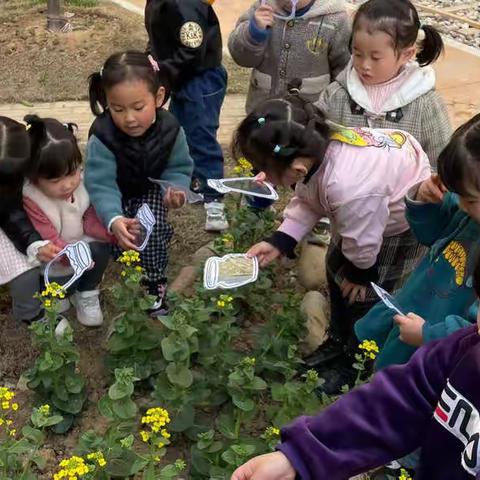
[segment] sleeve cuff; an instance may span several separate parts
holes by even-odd
[[[280,231],[276,231],[269,237],[265,240],[279,250],[282,254],[291,259],[295,258],[294,250],[297,244],[297,242],[294,238],[289,235],[285,233]]]
[[[41,241],[36,241],[32,243],[28,246],[26,251],[27,259],[28,263],[33,266],[38,266],[42,263],[37,259],[38,250],[42,247],[50,243],[48,240],[39,240]]]
[[[263,29],[259,27],[258,26],[255,20],[254,16],[252,16],[249,22],[249,28],[248,30],[251,37],[254,42],[259,43],[264,43],[267,39],[269,35],[269,30],[267,29]]]
[[[366,269],[361,269],[357,267],[351,262],[345,258],[346,262],[342,273],[343,273],[347,280],[358,285],[369,286],[371,282],[377,282],[379,276],[378,269],[376,264]]]

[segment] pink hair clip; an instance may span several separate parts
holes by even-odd
[[[158,63],[153,57],[152,55],[148,55],[148,58],[154,71],[157,72],[161,71],[160,70]]]

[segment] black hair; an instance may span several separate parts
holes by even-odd
[[[89,76],[89,102],[92,113],[97,116],[101,114],[107,107],[107,103],[106,92],[117,84],[132,80],[140,80],[146,83],[149,90],[155,97],[160,87],[165,87],[165,93],[164,104],[168,99],[169,84],[167,72],[159,64],[159,71],[156,71],[148,55],[143,52],[132,50],[112,54],[106,61],[99,71],[94,73]]]
[[[295,79],[288,85],[288,95],[283,98],[272,98],[261,103],[241,122],[234,135],[232,146],[232,153],[235,160],[245,156],[258,171],[273,172],[280,175],[287,169],[297,157],[308,157],[313,159],[316,166],[321,164],[328,144],[330,131],[324,114],[310,102],[299,96],[301,80]]]
[[[444,44],[440,34],[433,26],[421,24],[418,11],[410,0],[369,0],[358,8],[353,21],[352,36],[358,30],[366,28],[368,32],[381,31],[387,34],[392,38],[395,51],[411,47],[417,43],[418,48],[417,61],[423,67],[436,61],[444,49]],[[423,30],[425,38],[419,41],[419,30]]]
[[[36,115],[26,115],[23,120],[27,123],[28,133],[30,138],[31,152],[30,165],[26,174],[29,179],[34,181],[40,178],[50,179],[59,178],[73,173],[79,168],[82,163],[82,157],[74,133],[77,127],[74,123],[62,123],[52,118],[41,118]]]
[[[479,255],[476,261],[476,262],[473,273],[473,287],[477,297],[480,298],[480,255]]]
[[[480,193],[480,114],[477,114],[471,119],[456,130],[453,135],[450,141],[440,154],[438,160],[438,172],[441,180],[447,189],[462,196],[467,196]]]
[[[25,125],[7,117],[0,116],[0,187],[2,192],[11,190],[17,187],[23,183],[24,175],[28,167],[30,156],[30,148],[29,137],[26,130]]]

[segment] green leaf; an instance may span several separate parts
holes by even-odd
[[[129,419],[134,417],[138,413],[138,408],[136,404],[129,398],[123,398],[123,399],[112,402],[112,407],[113,411],[119,418],[124,419]]]
[[[232,396],[232,400],[235,406],[236,406],[240,409],[246,412],[250,412],[254,410],[255,408],[255,402],[251,399],[247,398],[243,398],[236,395]]]
[[[22,429],[22,433],[24,437],[34,442],[35,444],[40,446],[42,443],[44,438],[44,434],[39,430],[28,425],[25,425]]]
[[[170,382],[174,384],[184,388],[188,388],[192,385],[193,381],[193,377],[192,373],[186,366],[179,364],[174,363],[170,363],[166,369],[166,373]]]
[[[22,455],[28,452],[33,448],[28,439],[24,438],[23,438],[17,441],[16,441],[10,446],[6,449],[7,455]]]
[[[162,339],[161,344],[162,351],[164,358],[168,361],[179,361],[184,360],[189,357],[190,352],[188,342],[180,337],[175,333],[171,333],[167,338]]]
[[[217,419],[217,426],[219,431],[222,435],[228,439],[236,439],[237,437],[235,430],[235,421],[232,415],[225,414],[221,414]]]
[[[143,472],[143,477],[142,475],[143,480],[155,480],[155,468],[153,463],[151,463],[147,466],[149,467]]]
[[[74,393],[76,394],[81,392],[85,385],[85,381],[84,378],[77,374],[74,375],[68,376],[67,376],[65,380],[65,384],[66,388],[69,392]]]
[[[114,450],[109,456],[105,471],[109,476],[116,478],[126,478],[139,472],[148,464],[148,461],[143,459],[129,449],[119,449]]]
[[[178,411],[173,414],[171,423],[169,425],[169,429],[173,432],[183,432],[190,428],[194,425],[195,421],[195,408],[190,404],[186,404],[182,409]]]
[[[125,397],[129,397],[133,394],[134,386],[132,382],[126,383],[122,383],[116,382],[109,388],[108,393],[109,397],[113,400],[119,400]]]
[[[42,426],[47,427],[49,427],[57,424],[63,421],[63,416],[59,415],[54,415],[50,417],[49,417],[44,421]]]
[[[166,466],[161,469],[159,479],[162,480],[168,480],[174,478],[180,473],[176,466],[172,464]]]
[[[100,413],[104,417],[112,419],[115,418],[115,414],[113,410],[112,404],[113,404],[112,400],[107,396],[103,396],[98,402],[97,406]]]
[[[264,390],[269,386],[267,384],[262,378],[255,376],[250,386],[251,389],[259,391]]]
[[[32,460],[35,464],[40,470],[44,470],[46,466],[47,461],[46,458],[39,454],[37,454],[32,457]],[[35,478],[37,477],[32,477]]]

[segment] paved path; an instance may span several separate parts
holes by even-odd
[[[64,121],[70,121],[76,123],[79,128],[78,134],[81,144],[85,144],[88,133],[88,130],[93,120],[93,115],[92,115],[87,101],[64,101],[66,102],[44,103],[35,104],[31,108],[21,104],[0,104],[0,115],[8,116],[17,120],[21,121],[26,114],[31,113],[35,113],[42,117],[52,117]],[[243,117],[244,113],[245,95],[229,95],[225,101],[222,111],[219,134],[219,142],[227,146],[230,142],[232,133],[236,126]]]

